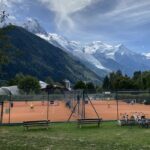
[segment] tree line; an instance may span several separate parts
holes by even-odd
[[[138,71],[134,72],[133,76],[132,77],[125,75],[124,76],[120,70],[119,71],[110,73],[109,75],[106,75],[103,81],[102,85],[96,85],[93,83],[92,82],[78,81],[71,87],[74,89],[84,89],[88,90],[101,92],[104,91],[126,90],[150,90],[150,71],[143,71],[145,72]],[[18,85],[18,88],[28,94],[29,93],[33,92],[36,93],[40,92],[40,87],[39,80],[35,77],[29,75],[17,74],[14,78],[8,81],[7,84],[9,86],[14,85]],[[53,84],[62,85],[62,83],[57,83],[53,81],[49,76],[48,78],[44,81],[50,85],[55,85]]]
[[[150,71],[143,71],[145,72],[139,71],[135,71],[133,74],[133,76],[129,76],[125,74],[125,75],[119,70],[115,72],[112,72],[104,77],[102,85],[95,85],[92,83],[91,82],[87,83],[83,81],[79,81],[74,85],[74,89],[85,89],[99,91],[99,92],[104,91],[108,91],[125,90],[150,90]]]
[[[103,81],[102,88],[105,90],[150,90],[150,71],[143,71],[145,72],[138,71],[134,72],[132,77],[125,75],[124,76],[120,70],[119,71],[110,73],[109,75],[105,76],[104,80]]]

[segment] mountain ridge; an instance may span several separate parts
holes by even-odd
[[[81,62],[85,62],[82,60],[81,61],[82,58],[86,59],[87,58],[86,62],[90,63],[92,65],[98,69],[101,69],[103,73],[104,72],[108,72],[106,74],[113,71],[122,70],[124,74],[126,74],[131,75],[134,71],[139,70],[148,70],[150,69],[150,65],[148,65],[148,61],[150,63],[147,58],[149,58],[141,54],[136,53],[128,49],[123,45],[122,44],[114,46],[108,45],[108,43],[106,47],[98,47],[96,51],[96,48],[93,48],[95,46],[96,47],[98,45],[94,45],[92,48],[91,45],[91,44],[84,46],[86,47],[77,44],[75,48],[75,45],[73,48],[72,43],[72,41],[68,42],[59,42],[59,40],[49,39],[48,38],[44,40],[46,40],[50,42],[52,44],[62,49],[67,52],[72,54],[78,58]],[[128,59],[133,60],[131,64],[133,65],[131,66],[132,67],[127,67],[128,63]],[[113,61],[114,67],[110,66]],[[39,36],[42,38],[44,38],[40,35],[37,36]],[[65,43],[67,45],[62,45],[62,43],[64,44]],[[124,70],[121,68],[125,68]],[[102,45],[105,46],[105,45],[106,44]],[[84,63],[85,65],[87,64],[85,63]],[[108,65],[109,62],[110,65]],[[94,72],[97,73],[97,72],[98,71]],[[100,75],[99,72],[98,75]],[[100,41],[95,41],[98,42]],[[136,65],[133,64],[138,64]],[[104,59],[105,57],[105,61]]]

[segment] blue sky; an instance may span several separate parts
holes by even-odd
[[[150,0],[0,0],[0,10],[4,9],[8,11],[10,15],[10,18],[13,22],[22,23],[28,18],[36,18],[45,29],[49,32],[54,32],[64,36],[71,40],[75,40],[84,42],[89,42],[97,40],[106,42],[113,45],[122,43],[128,47],[128,48],[137,52],[150,52]]]

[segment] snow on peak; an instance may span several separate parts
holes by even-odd
[[[66,38],[54,33],[50,33],[48,34],[49,40],[49,42],[55,46],[65,50],[66,51],[68,51],[68,48],[67,47],[69,44],[68,40]]]
[[[65,38],[55,33],[50,33],[48,34],[50,38],[57,40],[61,40],[59,39],[64,40],[65,40]]]
[[[105,56],[106,58],[115,59],[114,56],[116,51],[116,47],[105,43],[100,41],[95,41],[91,43],[86,45],[84,48],[84,52],[90,54],[94,55],[101,54]]]
[[[144,56],[148,59],[150,59],[150,53],[143,53]]]
[[[115,45],[116,51],[116,52],[120,54],[121,55],[135,55],[136,53],[128,49],[125,45],[121,44],[120,44],[116,46]]]
[[[102,52],[106,51],[104,50],[112,49],[112,46],[104,43],[100,41],[95,41],[89,44],[85,45],[84,50],[85,53],[93,54],[97,52],[97,51]]]
[[[44,29],[39,23],[36,19],[31,18],[27,18],[27,22],[23,24],[23,27],[30,32],[32,32],[34,34],[43,34],[47,35],[47,33]]]
[[[57,34],[53,33],[50,33],[48,34],[49,38],[50,41],[54,41],[60,44],[61,45],[69,43],[67,42],[69,41],[65,38]]]
[[[78,41],[71,41],[69,42],[75,45],[77,45],[82,44]]]
[[[46,40],[51,43],[51,44],[64,50],[68,52],[77,51],[82,49],[82,44],[80,42],[76,41],[70,41],[68,40],[64,37],[54,33],[48,33],[48,35],[40,34],[35,34],[38,36]]]

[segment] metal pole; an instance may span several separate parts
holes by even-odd
[[[83,90],[82,92],[82,97],[81,101],[82,99],[81,104],[81,119],[83,119]]]
[[[76,102],[78,103],[78,115],[80,115],[80,101]]]
[[[141,73],[141,90],[143,90],[143,82],[142,79],[143,81],[142,76],[142,71]]]
[[[83,94],[84,94],[84,120],[86,116],[85,117],[85,90]]]
[[[67,121],[68,122],[69,122],[76,108],[77,104],[77,102],[73,109]]]
[[[11,105],[11,93],[10,91],[10,95],[9,106],[9,125],[10,123],[10,117]]]
[[[78,115],[80,114],[80,110],[79,112],[80,106],[79,107],[80,104],[80,97],[79,93],[77,93],[77,97],[78,109]]]
[[[90,103],[94,110],[98,118],[99,120],[100,118],[95,108],[92,103],[90,98],[89,97],[87,93],[86,92],[89,102],[90,100]]]
[[[47,122],[49,119],[49,92],[48,90],[48,95],[47,108]]]
[[[119,120],[119,110],[118,101],[117,92],[116,90],[115,96],[117,107],[117,120]]]
[[[3,121],[3,114],[4,106],[4,102],[2,100],[1,105],[1,122],[0,122],[2,125]]]
[[[83,93],[82,106],[82,119],[85,119],[85,91],[83,89]]]

